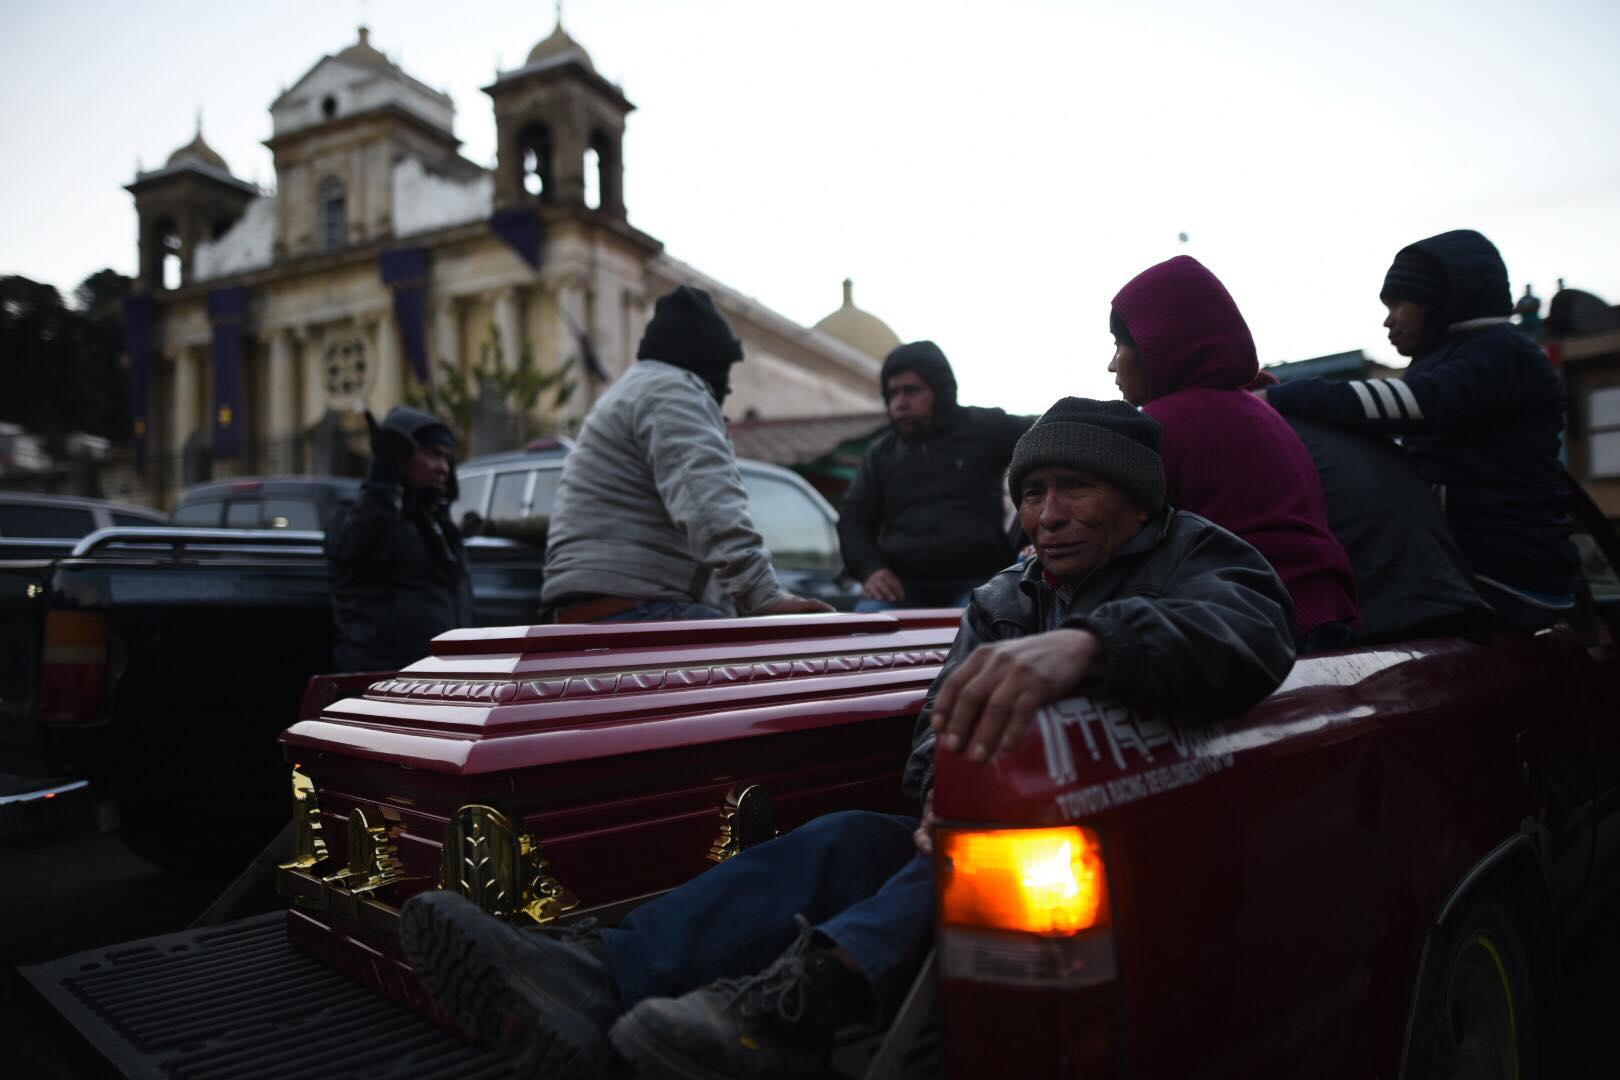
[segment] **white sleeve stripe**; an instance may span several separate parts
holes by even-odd
[[[1356,394],[1360,400],[1368,420],[1375,421],[1381,419],[1371,393],[1363,381],[1351,381],[1347,384]]]
[[[1376,393],[1387,417],[1393,420],[1402,419],[1402,413],[1394,395],[1387,385],[1387,380],[1370,380],[1369,385]]]
[[[1423,420],[1423,414],[1413,392],[1403,379],[1398,377],[1387,380],[1388,384],[1400,398],[1405,405],[1408,416],[1415,420]]]

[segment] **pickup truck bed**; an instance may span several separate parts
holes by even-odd
[[[492,1080],[510,1076],[506,1059],[494,1048],[471,1045],[292,947],[287,936],[287,914],[277,911],[222,925],[139,939],[19,969],[21,976],[40,1004],[70,1026],[99,1063],[128,1080],[255,1080],[294,1075],[318,1075],[329,1080]],[[828,1080],[865,1077],[878,1046],[876,1037],[847,1042],[836,1055]],[[892,1080],[922,1080],[938,1041],[924,1036],[912,1050],[912,1069],[888,1073]]]

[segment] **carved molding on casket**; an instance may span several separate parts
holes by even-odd
[[[635,672],[558,675],[540,679],[509,681],[390,678],[371,685],[367,696],[378,698],[499,704],[616,695],[661,690],[675,690],[843,674],[869,670],[898,669],[943,663],[948,653],[946,649],[925,649],[788,660],[718,664]]]
[[[777,835],[773,806],[767,789],[762,785],[737,785],[729,791],[721,807],[721,829],[706,856],[712,861],[721,862]]]
[[[555,879],[539,844],[493,807],[471,804],[460,808],[451,818],[446,831],[441,862],[440,887],[466,897],[490,915],[510,920],[527,919],[543,924],[578,906],[579,900]]]

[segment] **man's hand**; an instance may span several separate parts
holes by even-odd
[[[371,412],[367,409],[365,416],[369,431],[372,454],[369,476],[373,480],[388,483],[399,483],[406,467],[418,448],[410,434],[396,428],[378,424]]]
[[[863,584],[862,594],[863,598],[892,603],[899,603],[905,600],[905,591],[899,577],[891,570],[883,568],[870,575]]]
[[[764,614],[775,615],[819,613],[835,613],[835,608],[820,600],[790,594],[766,610]]]
[[[1064,697],[1104,663],[1101,639],[1089,630],[1061,629],[978,648],[948,677],[937,698],[930,722],[947,750],[960,751],[965,745],[967,759],[980,763],[1000,751],[1012,748],[1024,736],[1038,709]]]
[[[925,798],[921,820],[914,834],[914,841],[917,848],[923,855],[932,855],[934,850],[933,841],[933,831],[936,821],[933,806],[933,792],[930,788]]]

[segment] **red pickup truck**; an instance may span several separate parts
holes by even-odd
[[[1305,657],[1270,698],[1236,720],[1152,716],[1102,700],[1074,699],[1045,710],[1024,744],[983,766],[942,751],[935,768],[940,906],[936,958],[896,1027],[907,1032],[936,989],[944,1072],[965,1078],[992,1069],[1022,1076],[1535,1076],[1538,1020],[1557,998],[1562,945],[1620,890],[1620,543],[1587,505],[1579,537],[1589,595],[1567,627],[1491,641],[1428,640]],[[282,738],[295,768],[297,852],[280,874],[294,943],[423,1013],[434,1015],[397,950],[398,905],[420,888],[457,888],[494,913],[521,921],[616,915],[752,843],[836,808],[899,809],[898,778],[914,716],[954,634],[954,611],[674,624],[456,631],[437,640],[431,657],[297,722]],[[489,858],[490,873],[467,875],[468,861]]]
[[[1586,502],[1577,505],[1584,597],[1569,623],[1531,637],[1425,640],[1305,657],[1272,696],[1238,719],[1146,715],[1104,700],[1074,699],[1044,710],[1022,745],[982,766],[942,751],[936,763],[938,920],[935,955],[880,1046],[844,1047],[833,1063],[839,1075],[1243,1077],[1535,1077],[1543,1047],[1537,1028],[1558,1010],[1563,950],[1620,890],[1620,542]],[[271,1069],[362,1070],[393,1054],[403,1075],[495,1075],[501,1065],[379,1001],[367,986],[442,1024],[399,952],[398,909],[416,891],[454,888],[498,916],[532,924],[592,915],[608,921],[743,849],[831,810],[905,810],[898,783],[917,711],[956,631],[954,610],[691,623],[461,630],[439,637],[430,656],[394,675],[317,678],[282,743],[293,772],[292,848],[277,877],[290,905],[283,930],[262,918],[69,959],[24,975],[111,1060],[144,1052],[163,1075],[209,1076],[252,1059]]]

